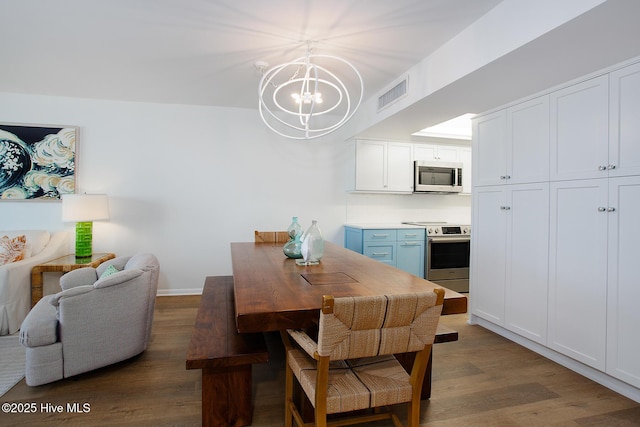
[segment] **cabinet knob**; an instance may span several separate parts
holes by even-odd
[[[509,206],[500,206],[501,211],[502,210],[506,210],[507,211],[511,209],[511,207]]]
[[[616,209],[613,207],[609,207],[607,210],[607,212],[615,212]]]
[[[506,180],[507,179],[506,175],[501,175],[500,178],[502,180]]]
[[[600,171],[604,171],[607,170],[607,166],[604,166],[602,165],[598,167],[599,172]]]
[[[607,209],[604,207],[598,207],[598,212],[606,212]]]
[[[611,170],[616,169],[616,165],[611,164],[611,165],[608,166],[608,169]]]

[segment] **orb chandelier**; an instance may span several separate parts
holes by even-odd
[[[254,65],[262,74],[259,86],[259,112],[263,121],[271,130],[284,137],[292,139],[311,139],[321,137],[334,131],[346,123],[354,114],[362,102],[363,94],[363,80],[356,68],[345,60],[334,56],[312,54],[310,45],[305,56],[266,70],[267,64],[260,61]],[[333,66],[333,72],[328,68]],[[347,82],[352,88],[348,89]]]

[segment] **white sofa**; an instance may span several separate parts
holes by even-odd
[[[0,231],[0,237],[5,236],[12,238],[22,235],[26,235],[26,248],[25,259],[0,266],[0,335],[12,334],[17,332],[31,307],[31,271],[34,266],[65,255],[69,252],[68,241],[68,233],[63,231],[51,233],[45,230],[12,230],[8,231]]]

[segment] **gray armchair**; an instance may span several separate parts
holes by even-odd
[[[35,386],[55,381],[125,360],[143,352],[147,348],[151,331],[159,271],[159,262],[153,254],[141,254],[130,257],[119,257],[106,262],[95,268],[84,268],[72,271],[62,276],[60,280],[61,292],[45,297],[36,304],[23,322],[20,333],[20,341],[26,348],[26,381],[28,385]],[[111,275],[102,275],[112,265],[118,270]]]

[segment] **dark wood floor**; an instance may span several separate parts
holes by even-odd
[[[442,317],[442,323],[459,330],[460,341],[434,346],[434,377],[432,399],[422,402],[423,426],[640,426],[640,405],[480,327],[466,325],[466,314]],[[113,366],[39,387],[28,387],[23,380],[0,399],[0,403],[11,402],[62,405],[66,409],[60,415],[39,410],[37,414],[7,414],[0,412],[0,425],[25,426],[87,425],[150,426],[198,426],[201,419],[200,395],[201,391],[200,372],[185,370],[185,356],[200,297],[159,297],[155,314],[152,340],[149,349],[142,355]],[[272,335],[269,341],[273,355],[271,363],[255,367],[254,391],[255,395],[254,427],[282,426],[283,367],[280,342]],[[66,405],[76,403],[89,405],[89,413],[68,413]]]

